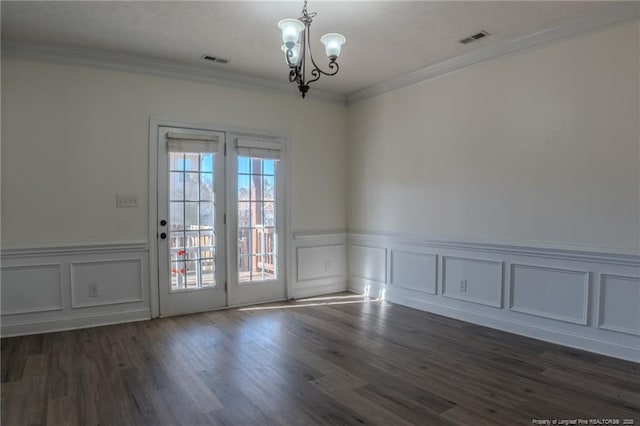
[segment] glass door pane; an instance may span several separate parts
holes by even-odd
[[[238,156],[237,161],[237,197],[238,201],[237,218],[237,239],[238,279],[239,283],[256,282],[278,279],[278,251],[276,225],[276,191],[275,160]]]
[[[215,269],[216,250],[214,168],[214,153],[169,152],[170,175],[169,188],[170,199],[169,240],[169,254],[171,265],[171,284],[170,291],[176,291],[216,286]]]

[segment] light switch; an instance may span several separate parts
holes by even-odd
[[[138,195],[134,194],[116,194],[116,208],[133,207],[139,207]]]

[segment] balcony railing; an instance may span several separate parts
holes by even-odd
[[[171,271],[173,288],[194,288],[213,285],[214,281],[216,247],[213,229],[200,227],[171,232],[169,239],[171,258],[174,266]],[[276,278],[277,253],[276,236],[273,226],[256,225],[255,227],[241,229],[243,235],[238,237],[238,273],[240,282],[267,280]]]

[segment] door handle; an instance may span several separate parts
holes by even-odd
[[[165,239],[167,238],[167,234],[163,232],[163,233],[160,234],[160,238],[164,240]]]

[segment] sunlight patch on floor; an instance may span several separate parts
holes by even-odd
[[[364,300],[348,301],[332,301],[312,303],[300,303],[296,302],[272,306],[259,306],[243,308],[238,309],[238,311],[248,311],[267,310],[284,309],[299,308],[321,306],[339,305],[350,304],[354,304],[373,303],[381,301],[381,299],[368,298]]]

